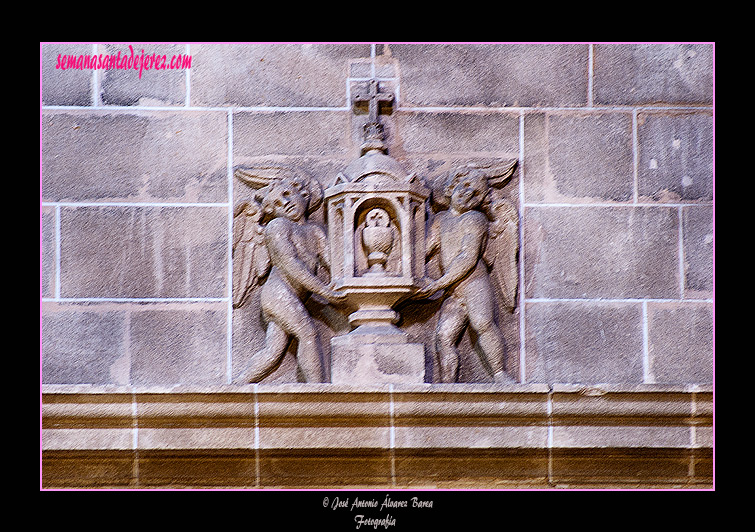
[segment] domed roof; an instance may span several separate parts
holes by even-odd
[[[360,157],[351,162],[344,171],[344,174],[350,182],[378,182],[383,181],[406,182],[409,176],[400,163],[379,149],[369,149]]]

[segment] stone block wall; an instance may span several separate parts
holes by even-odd
[[[355,113],[349,102],[355,83],[375,76],[396,95],[396,106],[384,118],[390,155],[427,180],[456,163],[517,158],[520,166],[504,193],[519,207],[521,235],[519,304],[513,314],[498,312],[507,345],[507,367],[520,383],[712,384],[713,380],[714,45],[705,44],[131,44],[134,56],[190,57],[190,67],[160,70],[60,68],[62,58],[110,54],[132,55],[127,44],[42,44],[41,49],[41,245],[42,383],[151,386],[230,384],[265,337],[256,301],[234,312],[230,303],[232,207],[250,193],[233,175],[234,168],[272,160],[305,168],[327,186],[358,152],[364,114]],[[404,307],[402,328],[430,347],[438,302]],[[327,357],[330,337],[346,330],[346,318],[315,298],[308,303]],[[468,335],[462,342],[462,382],[489,382]],[[289,355],[268,383],[297,382],[295,362]],[[433,362],[428,352],[428,380],[432,382]]]

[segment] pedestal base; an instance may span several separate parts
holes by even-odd
[[[335,384],[373,384],[396,383],[407,384],[424,382],[425,374],[425,364],[424,345],[419,343],[409,343],[407,335],[395,327],[362,325],[348,334],[331,338],[331,382]]]

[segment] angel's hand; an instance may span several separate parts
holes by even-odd
[[[428,298],[440,289],[436,281],[429,278],[424,278],[421,282],[422,286],[411,296],[411,299],[423,299]]]
[[[347,295],[343,292],[339,292],[329,288],[328,288],[323,292],[322,296],[332,304],[336,305],[345,303]]]

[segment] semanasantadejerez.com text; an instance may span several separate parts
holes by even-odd
[[[72,69],[83,70],[98,70],[117,69],[124,70],[129,69],[138,70],[140,79],[144,70],[166,70],[187,69],[191,68],[192,55],[173,55],[169,60],[167,55],[148,54],[142,49],[139,53],[135,53],[133,47],[129,45],[129,52],[113,54],[72,55],[58,54],[55,68],[62,70]]]

